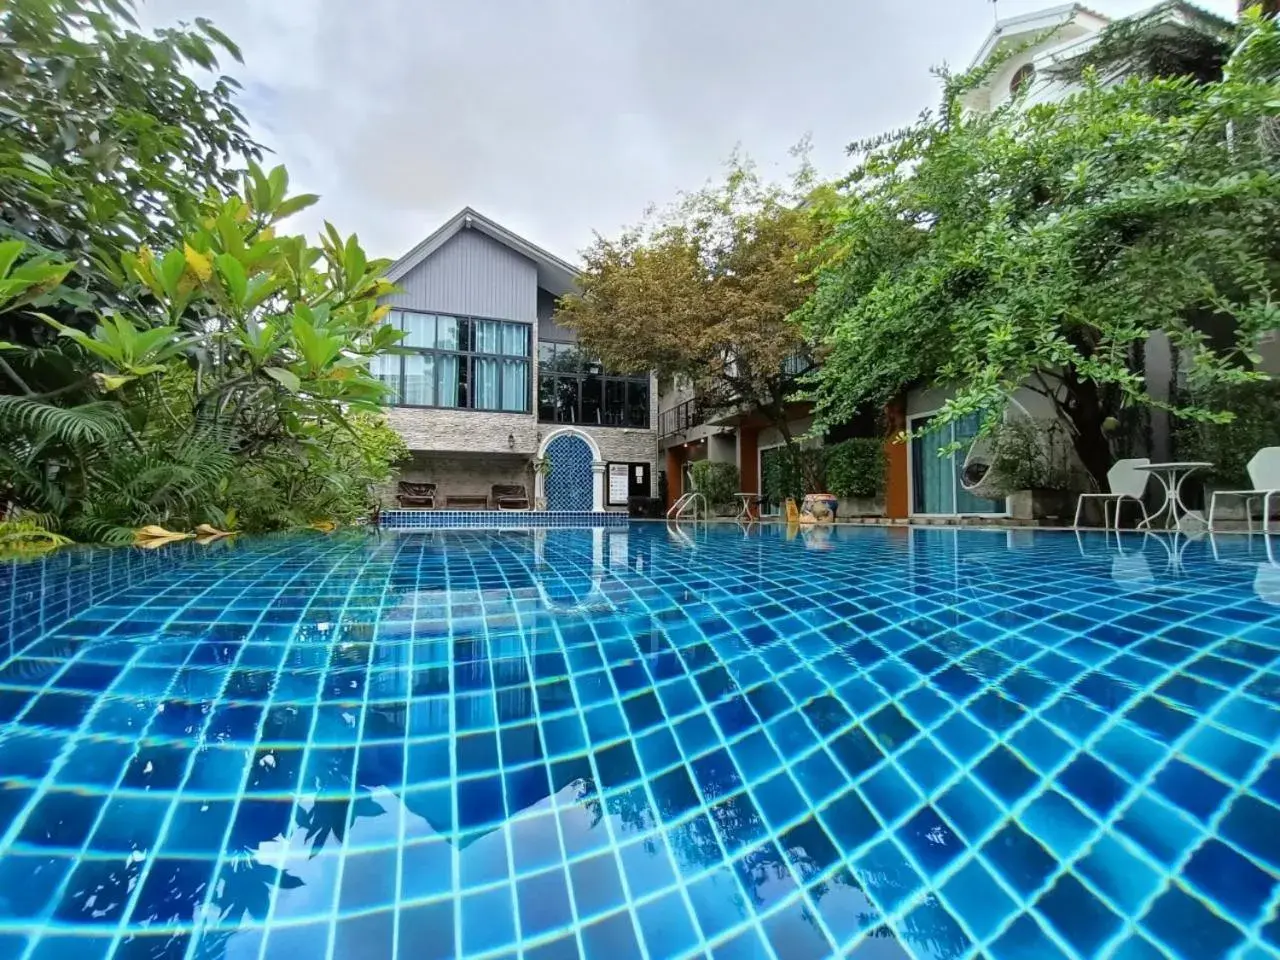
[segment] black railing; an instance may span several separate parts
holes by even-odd
[[[659,438],[685,432],[705,422],[706,418],[706,411],[700,401],[695,398],[684,402],[673,408],[659,413],[658,428]]]

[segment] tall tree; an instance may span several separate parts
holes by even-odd
[[[561,301],[561,322],[577,331],[585,348],[599,355],[606,365],[627,372],[657,371],[660,376],[686,379],[706,408],[759,413],[777,427],[789,447],[794,441],[787,421],[798,378],[810,369],[813,360],[800,329],[787,320],[813,290],[797,259],[821,238],[824,224],[804,207],[822,197],[814,190],[812,174],[806,163],[789,187],[764,183],[752,165],[734,157],[723,180],[686,196],[670,210],[651,214],[644,223],[613,240],[599,237],[586,252],[580,292]]]
[[[1144,377],[1141,353],[1150,336],[1163,333],[1186,358],[1189,384],[1258,380],[1258,343],[1280,325],[1280,166],[1272,130],[1280,104],[1276,80],[1280,39],[1275,22],[1254,18],[1220,81],[1138,76],[1113,85],[1086,75],[1084,89],[1062,101],[1029,107],[1018,101],[988,115],[963,111],[958,97],[984,75],[947,79],[943,108],[898,133],[867,144],[832,214],[818,290],[803,313],[809,333],[826,351],[817,386],[821,419],[838,420],[867,400],[884,400],[916,382],[952,387],[956,392],[933,427],[981,410],[992,424],[1015,389],[1024,386],[1043,392],[1069,427],[1079,459],[1100,484],[1110,464],[1108,430],[1127,408],[1159,404]],[[1184,405],[1177,412],[1203,420],[1230,414]]]

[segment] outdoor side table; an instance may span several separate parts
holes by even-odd
[[[1214,465],[1209,462],[1188,462],[1153,463],[1135,466],[1134,469],[1150,472],[1159,480],[1165,491],[1165,501],[1160,509],[1138,524],[1137,529],[1151,530],[1159,518],[1164,517],[1164,527],[1181,530],[1186,521],[1193,518],[1196,523],[1204,524],[1204,518],[1198,512],[1188,509],[1181,497],[1181,488],[1186,479],[1197,470],[1210,468]]]
[[[738,520],[751,520],[755,519],[752,512],[753,507],[758,508],[764,499],[760,494],[738,492],[734,496],[742,502],[737,517]]]

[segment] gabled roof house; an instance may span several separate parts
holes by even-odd
[[[406,332],[402,345],[408,353],[378,357],[370,369],[390,387],[389,423],[402,435],[413,455],[399,479],[434,485],[435,507],[495,508],[494,486],[524,486],[532,502],[555,511],[625,510],[629,496],[652,495],[656,444],[656,388],[650,376],[616,376],[578,348],[575,334],[556,323],[557,300],[576,289],[577,267],[467,206],[393,264],[387,274],[400,288],[383,301],[393,309],[387,320]]]

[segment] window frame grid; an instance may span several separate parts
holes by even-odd
[[[466,314],[427,311],[394,307],[389,315],[402,314],[432,318],[437,321],[434,339],[439,342],[438,320],[442,317],[466,323],[466,337],[458,336],[457,341],[464,341],[468,349],[413,346],[402,342],[400,346],[409,353],[381,355],[398,359],[394,392],[388,399],[386,406],[408,409],[423,409],[518,415],[536,414],[533,395],[535,388],[533,373],[534,336],[532,322]],[[474,325],[479,322],[517,325],[525,329],[525,355],[485,352],[474,349],[476,339]],[[433,403],[406,403],[403,399],[406,376],[406,360],[411,353],[431,360],[432,379],[431,388]],[[440,385],[435,359],[449,356],[459,360],[458,385],[466,384],[467,405],[444,405],[438,402]],[[475,400],[475,359],[496,360],[499,366],[497,407],[477,406]],[[501,373],[503,362],[517,361],[525,367],[525,385],[523,405],[518,409],[507,409],[502,406],[505,396]],[[404,330],[403,321],[397,329]]]
[[[540,423],[555,425],[618,429],[653,430],[652,406],[654,386],[651,374],[629,375],[607,373],[598,360],[582,357],[576,370],[563,370],[554,366],[554,358],[546,367],[540,355],[538,363],[538,377],[535,389],[534,413]],[[644,384],[646,391],[644,423],[638,424],[627,422],[616,424],[602,422],[594,423],[583,420],[564,421],[557,419],[543,419],[541,412],[541,396],[543,383],[562,379],[575,381],[577,385],[577,413],[581,419],[583,409],[583,384],[590,379],[597,380],[600,385],[599,409],[603,417],[607,408],[608,384],[615,383],[623,387],[623,413],[629,422],[630,400],[630,386]],[[538,342],[538,353],[545,346],[573,348],[580,351],[579,345],[573,342],[544,339]],[[556,402],[552,411],[558,411],[559,406]],[[558,388],[552,387],[553,393],[558,393]]]

